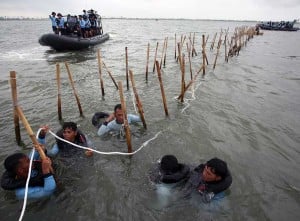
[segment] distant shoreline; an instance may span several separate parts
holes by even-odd
[[[117,17],[102,17],[102,19],[115,19],[134,20],[185,20],[198,21],[196,20],[203,21],[226,21],[243,22],[259,22],[255,20],[234,20],[212,19],[197,19],[179,18],[135,18]],[[25,20],[32,20],[37,21],[44,20],[48,20],[48,18],[38,18],[20,17],[12,17],[0,16],[0,21],[6,21]]]

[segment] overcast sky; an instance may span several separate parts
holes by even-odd
[[[0,16],[14,16],[37,17],[47,17],[52,11],[59,12],[63,14],[81,14],[82,9],[95,9],[104,17],[115,17],[144,18],[176,18],[199,19],[214,19],[237,20],[291,20],[300,18],[300,0],[205,0],[118,0],[32,0],[0,0]]]

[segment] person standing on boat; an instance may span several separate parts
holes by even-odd
[[[95,36],[97,33],[97,25],[96,16],[91,16],[90,18],[91,28],[91,32],[92,36]]]
[[[83,20],[83,16],[81,15],[79,15],[79,24],[81,35],[84,39],[86,37],[85,32],[85,21]]]
[[[85,22],[85,33],[86,37],[92,37],[91,30],[91,23],[87,16],[84,15],[83,18]]]
[[[56,16],[55,18],[56,14],[55,12],[52,12],[50,16],[49,14],[49,19],[51,20],[53,32],[56,34],[58,34],[57,24],[56,21]]]
[[[65,24],[64,18],[63,18],[61,13],[59,13],[57,14],[58,18],[56,18],[56,22],[58,27],[58,34],[60,31],[60,34],[64,34],[65,27],[64,22]]]

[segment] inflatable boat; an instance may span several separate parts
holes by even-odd
[[[109,34],[107,33],[102,35],[98,35],[88,38],[79,37],[76,35],[61,35],[50,33],[49,34],[45,34],[40,37],[39,39],[39,43],[44,46],[49,46],[54,49],[58,51],[73,50],[80,50],[85,49],[90,47],[104,42],[109,39]]]

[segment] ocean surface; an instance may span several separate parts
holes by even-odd
[[[8,72],[17,71],[17,81],[18,102],[35,133],[41,125],[48,124],[55,133],[60,127],[57,110],[56,62],[61,66],[61,83],[62,113],[64,121],[75,121],[93,143],[93,148],[106,152],[114,151],[127,152],[126,140],[118,137],[99,138],[90,120],[96,111],[111,112],[115,104],[120,102],[119,94],[106,71],[102,69],[105,93],[102,98],[97,61],[97,49],[101,51],[102,59],[116,80],[122,82],[128,113],[136,113],[132,89],[126,90],[125,46],[128,50],[128,64],[134,75],[136,86],[144,111],[148,130],[137,125],[131,126],[133,151],[137,149],[146,141],[161,133],[133,157],[115,155],[111,156],[96,154],[91,158],[85,157],[69,165],[59,156],[54,161],[57,166],[58,188],[53,196],[39,201],[29,201],[23,220],[133,220],[137,221],[168,220],[299,220],[300,212],[300,32],[280,32],[264,31],[263,35],[250,39],[237,56],[231,57],[227,63],[224,58],[224,45],[222,45],[215,70],[213,64],[217,49],[210,50],[214,34],[223,30],[228,30],[231,37],[236,27],[255,26],[253,22],[187,20],[154,20],[103,19],[104,32],[110,33],[110,40],[90,49],[74,52],[58,52],[38,44],[38,39],[42,34],[51,32],[50,21],[0,21],[1,30],[0,41],[1,48],[0,59],[0,174],[4,172],[3,162],[8,155],[18,151],[29,153],[32,143],[21,123],[22,146],[18,146],[15,140],[12,98]],[[227,162],[233,177],[233,183],[225,198],[205,205],[196,193],[188,197],[182,197],[178,188],[160,188],[149,181],[148,173],[158,159],[166,154],[174,154],[180,162],[195,166],[214,157],[219,157]],[[196,56],[190,58],[193,76],[198,71],[202,63],[201,49],[202,35],[209,36],[206,49],[209,64],[205,76],[199,75],[193,87],[186,94],[183,104],[176,99],[181,89],[181,74],[179,66],[175,59],[175,33],[177,43],[184,34],[188,38],[195,33]],[[7,221],[19,219],[22,202],[15,199],[13,193],[0,190],[0,218]],[[167,37],[166,65],[162,69],[162,79],[166,96],[169,117],[165,116],[157,73],[152,73],[156,45],[158,41],[157,61],[161,61],[163,43]],[[64,63],[68,62],[85,117],[80,116]],[[183,49],[186,60],[186,83],[190,82],[190,71],[185,43]],[[147,83],[145,77],[148,42],[150,46],[149,74]],[[47,137],[47,148],[51,148],[55,140],[49,133]]]

